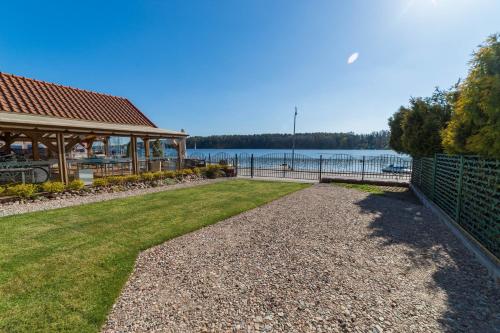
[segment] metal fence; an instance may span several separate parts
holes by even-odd
[[[413,164],[412,184],[419,189],[451,218],[495,256],[500,259],[500,160],[486,160],[476,157],[454,156],[438,154],[433,158],[414,159]]]
[[[357,157],[345,154],[327,154],[314,157],[301,154],[281,153],[273,153],[261,155],[247,154],[230,154],[221,152],[212,154],[189,154],[191,158],[203,159],[209,164],[221,164],[234,166],[237,170],[238,175],[252,177],[263,177],[317,180],[328,178],[384,181],[409,182],[411,175],[411,159],[393,155],[365,156]]]

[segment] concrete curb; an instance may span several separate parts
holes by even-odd
[[[486,249],[465,230],[447,215],[443,210],[430,200],[417,188],[410,184],[410,188],[419,199],[425,207],[429,208],[438,218],[442,222],[448,227],[457,238],[461,241],[463,245],[473,253],[478,261],[487,269],[494,280],[498,283],[500,283],[500,261],[491,253]]]

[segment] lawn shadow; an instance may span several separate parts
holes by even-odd
[[[371,236],[383,240],[383,246],[389,246],[398,244],[405,245],[408,257],[411,261],[414,268],[424,269],[427,267],[434,270],[432,277],[432,287],[441,289],[447,295],[447,307],[446,311],[439,320],[445,331],[456,332],[500,332],[500,289],[488,276],[488,272],[460,242],[443,223],[439,221],[428,209],[424,208],[409,190],[405,191],[371,194],[356,203],[364,213],[373,213],[377,215],[370,224]]]

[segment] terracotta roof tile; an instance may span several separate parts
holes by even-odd
[[[147,117],[128,100],[124,98],[69,87],[13,75],[0,72],[0,110],[10,112],[49,116],[61,118],[94,121],[109,123],[156,127]]]

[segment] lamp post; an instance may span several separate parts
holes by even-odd
[[[294,120],[293,132],[292,141],[292,156],[291,169],[294,170],[294,161],[295,143],[295,138],[296,124],[297,112],[297,108],[295,105]]]

